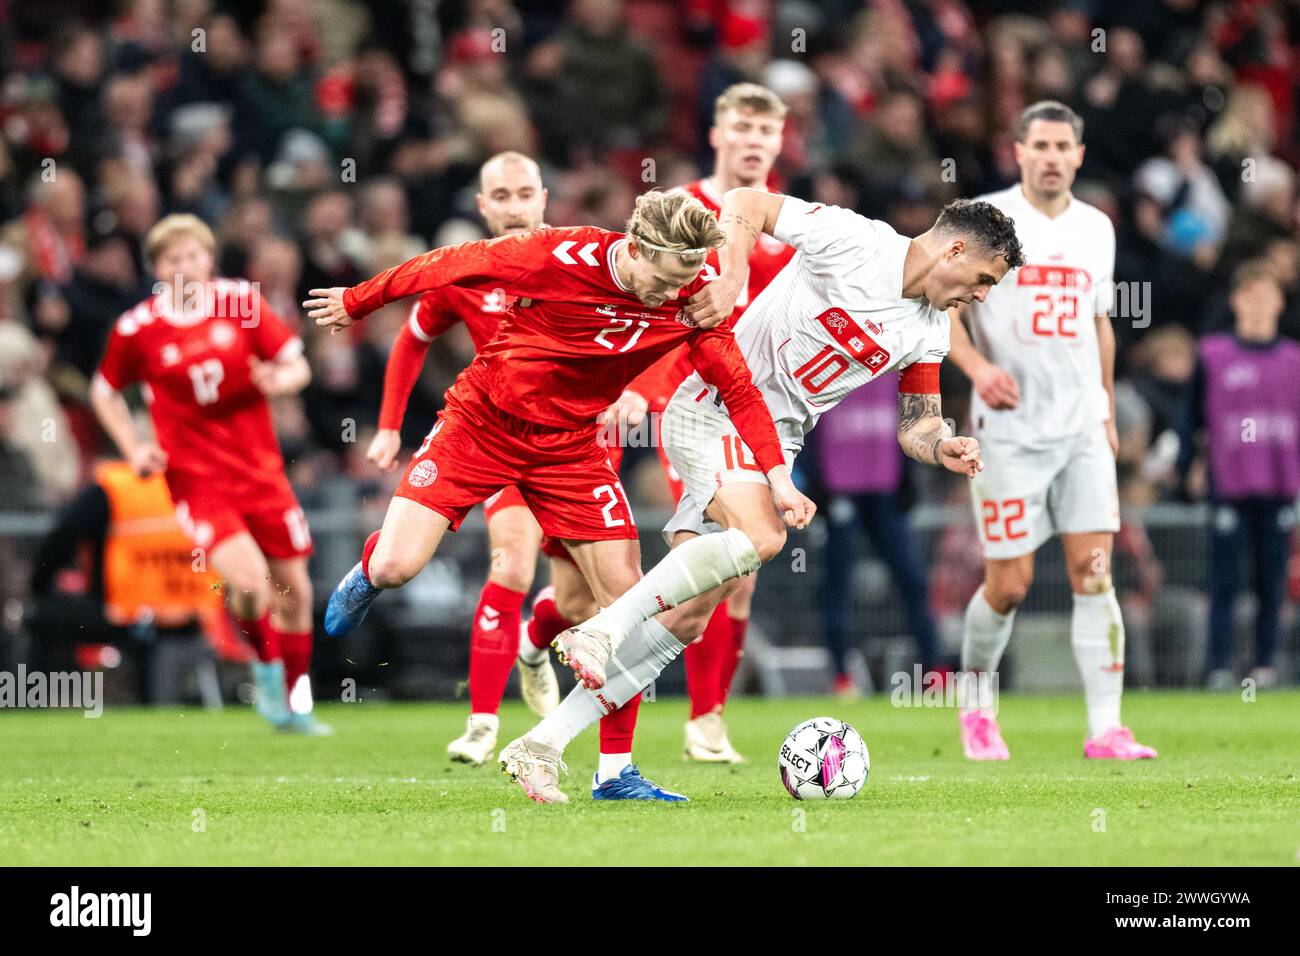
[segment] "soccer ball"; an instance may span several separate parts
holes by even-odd
[[[782,782],[795,800],[852,798],[867,781],[870,763],[868,750],[861,736],[852,726],[835,718],[819,717],[802,722],[790,732],[781,746],[778,761]]]

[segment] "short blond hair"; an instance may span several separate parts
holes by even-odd
[[[729,86],[716,98],[714,110],[715,125],[726,111],[734,109],[742,109],[765,115],[770,115],[783,122],[789,109],[776,93],[765,87],[753,82],[741,82]]]
[[[216,245],[214,234],[208,225],[195,215],[189,214],[172,214],[163,218],[150,229],[145,240],[146,252],[152,264],[156,262],[167,246],[179,238],[189,236],[198,240],[210,253],[214,253]]]
[[[637,197],[633,214],[627,225],[627,233],[636,240],[639,248],[649,261],[656,262],[662,254],[676,254],[685,266],[702,266],[709,250],[719,248],[727,240],[714,214],[697,199],[684,192],[667,193],[654,190]]]

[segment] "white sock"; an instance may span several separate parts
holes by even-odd
[[[748,536],[737,527],[720,532],[700,535],[674,548],[662,560],[608,607],[601,610],[595,619],[607,624],[615,633],[628,633],[637,625],[666,610],[735,578],[757,571],[761,565],[759,556]]]
[[[529,739],[563,750],[579,733],[608,713],[612,713],[628,701],[658,676],[668,664],[682,652],[684,646],[656,620],[649,620],[634,628],[611,658],[606,668],[607,678],[605,686],[597,691],[588,690],[580,685],[576,686],[554,711],[527,733]]]
[[[1095,738],[1112,728],[1120,726],[1125,634],[1120,608],[1113,587],[1104,593],[1092,595],[1074,595],[1071,622],[1071,642],[1084,685],[1090,737]]]
[[[963,640],[961,658],[961,667],[963,672],[983,671],[991,674],[996,673],[1011,634],[1015,613],[1014,608],[1005,614],[998,614],[987,602],[982,585],[969,602],[964,617]]]
[[[600,753],[599,759],[597,783],[602,784],[609,780],[619,777],[623,769],[631,764],[631,753],[612,754]]]
[[[519,657],[526,663],[532,665],[539,664],[548,657],[548,647],[535,647],[527,632],[527,621],[520,630],[519,643]]]

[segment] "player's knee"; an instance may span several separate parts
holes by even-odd
[[[245,574],[226,579],[227,600],[231,610],[237,617],[246,620],[255,620],[260,618],[271,609],[273,592],[267,580],[258,580],[254,575]]]
[[[759,556],[760,561],[764,564],[776,557],[784,548],[787,536],[784,526],[776,525],[766,528],[745,531]]]
[[[1012,577],[985,584],[985,600],[994,611],[1000,614],[1005,614],[1016,608],[1024,602],[1027,597],[1031,581],[1021,577]]]
[[[407,556],[389,553],[382,553],[378,547],[367,563],[368,577],[375,586],[385,589],[401,587],[419,573],[422,564]]]
[[[501,547],[493,549],[489,577],[490,581],[510,590],[522,593],[528,592],[533,584],[535,568],[535,559],[530,559],[510,548]]]

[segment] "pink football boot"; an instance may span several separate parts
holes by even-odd
[[[985,710],[971,710],[960,713],[961,734],[965,756],[969,759],[979,761],[1009,760],[1009,750],[1001,734],[999,726],[992,712]]]
[[[1084,741],[1084,757],[1090,759],[1110,759],[1127,760],[1150,759],[1157,757],[1157,751],[1153,748],[1136,742],[1132,731],[1127,726],[1116,726],[1096,738]]]

